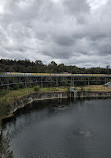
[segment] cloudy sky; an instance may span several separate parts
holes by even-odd
[[[29,59],[32,61],[38,60],[42,60],[46,64],[53,60],[59,64],[62,63],[75,65],[81,67],[86,67],[99,66],[103,67],[111,63],[111,0],[0,0],[0,58],[9,59]]]

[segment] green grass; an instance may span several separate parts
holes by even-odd
[[[16,101],[20,98],[32,93],[34,93],[37,91],[34,91],[36,86],[35,87],[29,88],[20,89],[7,91],[5,92],[7,93],[3,92],[3,93],[0,97],[0,117],[4,115],[7,115],[9,112],[12,106],[16,106],[14,105],[15,101]],[[49,88],[39,88],[37,92],[37,93],[46,92],[56,92],[61,91],[59,92],[64,92],[69,90],[69,88],[63,87],[57,87],[59,88],[55,87],[51,87]]]
[[[4,93],[4,95],[0,97],[0,104],[4,104],[5,103],[6,104],[14,102],[15,99],[19,99],[18,98],[28,94],[34,92],[33,88],[26,88],[28,89],[24,89],[12,90],[8,92],[7,91],[5,95]]]
[[[29,93],[34,93],[35,92],[34,89],[36,87],[31,87],[33,88],[26,88],[22,89],[12,90],[5,93],[7,94],[4,94],[4,95],[0,97],[0,103],[5,101],[6,102],[12,102],[14,98],[18,98],[17,99],[26,95],[31,94]],[[62,92],[70,90],[66,87],[57,87],[59,88],[55,87],[51,87],[49,88],[41,88],[37,91],[40,92],[54,92],[58,91]]]
[[[63,87],[57,87],[59,88],[55,87],[45,88],[41,88],[37,86],[31,88],[27,88],[21,89],[6,91],[8,90],[0,90],[0,128],[1,126],[1,118],[5,118],[11,116],[10,112],[12,107],[17,106],[13,104],[15,103],[14,102],[20,98],[32,93],[38,93],[47,92],[45,93],[50,92],[56,92],[61,91],[59,92],[64,92],[69,90],[69,88]],[[12,158],[13,157],[11,152],[8,151],[8,153],[5,153],[9,156],[6,156]],[[0,155],[1,157],[1,153],[2,147],[0,142],[0,144]]]
[[[69,87],[53,87],[45,88],[41,88],[37,86],[30,88],[26,88],[13,90],[7,91],[8,90],[4,91],[6,90],[0,90],[0,117],[7,114],[7,112],[8,114],[12,106],[14,106],[15,101],[22,97],[23,97],[29,94],[37,92],[38,93],[46,92],[44,93],[51,92],[64,92],[69,91]],[[76,87],[76,90],[89,91],[111,91],[111,88],[105,87],[102,85],[89,85],[91,86]]]
[[[103,85],[90,85],[88,86],[76,87],[76,90],[80,90],[89,91],[105,91],[103,92],[107,91],[105,92],[111,92],[111,88],[107,87],[106,87]]]
[[[6,90],[0,90],[0,121],[1,119],[1,117],[8,114],[9,112],[10,114],[11,105],[12,107],[15,101],[16,100],[22,97],[32,93],[35,93],[34,88],[35,90],[36,85],[35,87],[29,88],[20,89],[7,91],[8,90],[4,91]],[[76,90],[91,91],[111,91],[111,88],[105,87],[101,85],[89,85],[91,86],[76,87]],[[50,87],[48,88],[38,88],[37,93],[48,92],[64,92],[69,91],[69,87]],[[1,151],[1,147],[0,145],[0,149]],[[1,121],[0,122],[1,124]]]
[[[60,92],[64,92],[69,90],[69,88],[65,87],[52,87],[48,88],[41,88],[39,92],[55,92],[59,91]]]

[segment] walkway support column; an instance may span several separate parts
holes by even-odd
[[[58,78],[56,76],[56,87],[58,87]]]

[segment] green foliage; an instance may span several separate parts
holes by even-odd
[[[57,65],[58,64],[54,62],[56,61],[53,61],[47,65],[43,64],[42,61],[38,60],[34,61],[36,62],[32,62],[29,60],[15,60],[1,59],[0,62],[0,71],[3,72],[39,72],[48,73],[46,72],[51,73],[61,73],[66,72],[76,74],[109,74],[110,72],[110,70],[106,70],[108,69],[98,67],[94,68],[95,67],[89,68],[79,68],[74,65],[69,65],[69,66],[62,63]]]
[[[83,93],[85,90],[85,89],[82,85],[81,90]]]
[[[87,88],[83,86],[79,88],[81,89],[80,90],[83,92],[91,92],[91,89],[89,88]]]
[[[34,87],[34,91],[37,92],[40,90],[40,86],[38,85]]]
[[[10,111],[15,107],[16,107],[17,100],[22,97],[30,94],[35,92],[39,93],[37,92],[54,92],[58,91],[62,92],[60,91],[64,92],[69,91],[69,87],[54,87],[44,88],[40,88],[40,86],[34,86],[36,87],[28,88],[20,89],[7,91],[3,90],[3,94],[4,95],[0,96],[0,118],[5,115],[9,114]]]
[[[69,91],[70,91],[70,87],[66,87],[66,90]]]
[[[18,83],[20,84],[15,84],[10,86],[10,89],[13,90],[20,89],[24,88],[24,84],[22,83]]]
[[[0,92],[0,97],[8,93],[10,91],[6,89],[1,89]]]
[[[85,90],[85,91],[89,93],[90,91],[91,93],[91,89],[89,88]]]
[[[24,84],[22,83],[20,83],[19,86],[20,89],[23,89],[24,88]]]

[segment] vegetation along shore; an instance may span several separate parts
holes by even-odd
[[[35,87],[28,88],[24,88],[12,90],[2,89],[0,95],[0,117],[1,119],[7,116],[12,115],[9,113],[13,110],[11,109],[16,109],[17,107],[17,101],[26,96],[32,95],[36,93],[38,94],[42,93],[46,93],[63,92],[70,92],[70,88],[68,87],[55,87],[45,88],[41,88],[38,86],[33,86]],[[74,88],[79,92],[77,93],[84,92],[104,92],[102,93],[108,92],[110,93],[111,92],[111,88],[105,87],[101,85],[92,85],[88,86],[83,86]]]
[[[69,87],[56,87],[44,88],[40,88],[40,86],[34,86],[29,88],[28,88],[10,89],[12,90],[5,89],[1,89],[0,92],[1,92],[0,95],[0,136],[2,133],[2,120],[6,120],[12,117],[16,114],[16,110],[17,110],[20,108],[22,108],[35,100],[49,99],[60,98],[67,98],[72,96],[74,96],[69,94],[71,94],[70,89]],[[88,86],[84,86],[76,87],[75,89],[77,92],[77,97],[83,98],[88,97],[111,97],[111,88],[105,87],[101,85],[92,85]],[[0,148],[2,151],[2,145]]]

